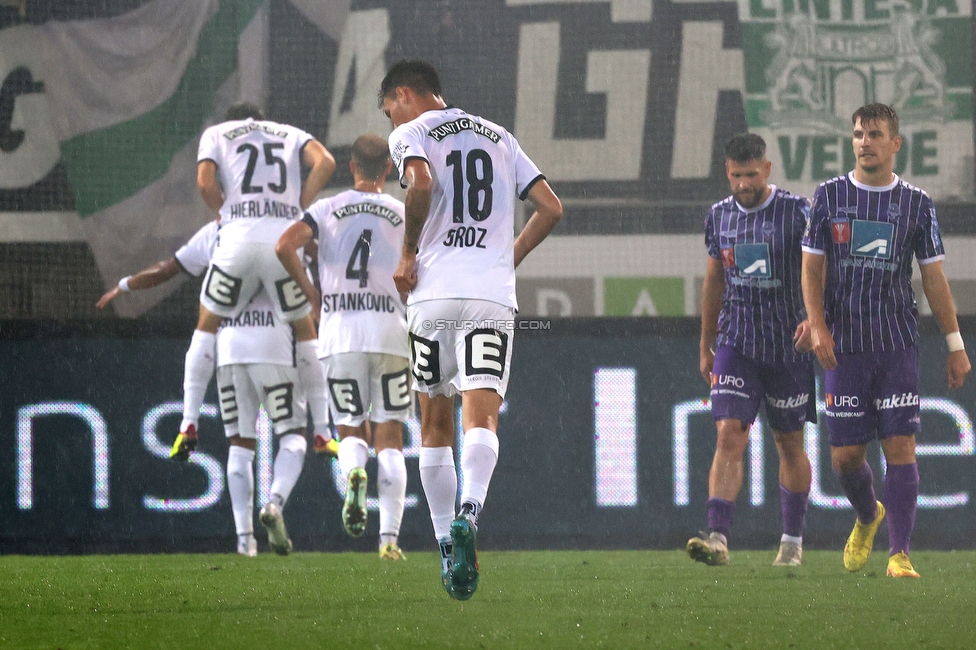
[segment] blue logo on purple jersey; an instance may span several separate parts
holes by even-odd
[[[870,221],[855,219],[852,223],[851,244],[850,251],[853,256],[887,260],[891,258],[894,226],[890,223]]]
[[[742,277],[757,278],[770,278],[772,274],[768,243],[761,243],[745,244],[741,243],[735,245],[735,263]]]

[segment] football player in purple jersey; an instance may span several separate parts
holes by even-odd
[[[804,448],[803,423],[816,421],[813,362],[809,350],[809,334],[800,288],[801,242],[809,208],[807,200],[768,183],[772,164],[765,157],[766,143],[756,134],[741,134],[732,138],[725,147],[726,169],[733,195],[711,207],[705,221],[705,240],[709,255],[703,289],[700,372],[711,388],[711,408],[717,429],[717,445],[709,476],[708,531],[688,541],[687,550],[692,559],[711,565],[729,564],[728,541],[736,500],[743,483],[743,458],[751,427],[763,402],[780,459],[779,478],[784,532],[774,566],[800,565],[802,554],[802,535],[811,481],[811,466]]]
[[[802,291],[813,335],[813,350],[825,370],[826,412],[833,470],[858,517],[844,550],[844,566],[852,573],[867,565],[877,528],[887,515],[889,538],[888,577],[919,577],[908,556],[917,507],[919,476],[915,453],[916,435],[920,430],[920,381],[918,363],[918,312],[911,283],[913,257],[918,263],[925,295],[948,344],[947,381],[950,390],[961,387],[971,367],[958,326],[954,304],[942,264],[944,252],[933,201],[925,192],[905,182],[894,173],[895,156],[902,144],[898,116],[891,106],[871,103],[856,110],[852,117],[855,170],[823,183],[816,190],[803,245]],[[888,466],[884,480],[884,504],[876,500],[872,472],[865,459],[867,444],[878,438]]]

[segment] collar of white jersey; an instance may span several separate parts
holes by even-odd
[[[749,214],[757,212],[762,210],[769,206],[773,201],[777,190],[777,186],[769,184],[770,193],[766,200],[761,205],[751,208],[745,208],[737,201],[735,201],[736,207],[742,212]]]
[[[899,182],[901,180],[897,174],[893,173],[894,180],[889,184],[885,186],[874,186],[865,184],[858,181],[854,178],[854,174],[853,170],[848,173],[848,178],[855,187],[868,191],[877,192],[891,191]]]

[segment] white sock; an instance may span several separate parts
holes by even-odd
[[[295,343],[296,368],[299,379],[305,391],[313,423],[313,434],[329,437],[329,429],[328,400],[326,394],[326,385],[324,369],[320,360],[317,355],[317,341],[313,340],[301,341]]]
[[[378,472],[379,526],[381,540],[386,536],[392,536],[392,540],[387,539],[385,543],[391,541],[395,542],[399,533],[404,507],[407,476],[404,456],[401,450],[387,448],[377,454]]]
[[[792,536],[783,534],[781,538],[781,542],[791,542],[802,546],[802,536]]]
[[[255,455],[254,451],[238,445],[230,445],[228,453],[227,470],[228,489],[230,496],[236,531],[238,535],[253,535],[254,481],[253,462]]]
[[[498,457],[498,439],[496,434],[487,428],[473,428],[464,433],[461,457],[461,466],[464,478],[461,499],[461,503],[474,503],[477,507],[476,514],[484,504],[488,488]]]
[[[338,461],[341,473],[343,477],[347,477],[352,470],[356,468],[365,468],[368,457],[368,445],[363,439],[353,436],[348,436],[340,441],[338,449]]]
[[[184,380],[183,388],[184,393],[183,419],[179,430],[184,432],[189,424],[198,425],[199,415],[207,388],[214,373],[216,353],[216,335],[211,333],[199,330],[195,330],[185,357]]]
[[[450,537],[450,526],[455,517],[455,507],[457,496],[458,483],[452,447],[422,447],[419,456],[419,469],[423,488],[428,503],[435,536],[439,540]]]
[[[304,435],[298,434],[286,434],[280,438],[278,452],[274,462],[273,471],[273,479],[270,491],[271,495],[280,497],[280,507],[284,506],[302,471],[307,447],[307,441]],[[279,499],[273,499],[276,503]]]

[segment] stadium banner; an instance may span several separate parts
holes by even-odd
[[[708,474],[716,433],[707,402],[707,386],[698,373],[698,325],[691,319],[591,319],[519,320],[511,381],[499,423],[500,457],[481,522],[479,540],[483,549],[552,548],[679,548],[705,524]],[[181,359],[186,339],[87,332],[0,339],[0,363],[12,381],[0,398],[0,525],[0,553],[234,551],[235,536],[225,477],[226,446],[211,390],[201,420],[200,449],[187,465],[168,460],[168,450],[180,422]],[[976,383],[950,394],[945,387],[945,342],[927,320],[921,348],[922,395],[922,429],[917,452],[921,477],[915,548],[976,548],[976,433]],[[374,550],[378,533],[374,483],[370,483],[370,522],[365,537],[353,541],[342,530],[340,515],[344,484],[333,461],[309,453],[302,475],[284,512],[297,550]],[[776,450],[762,419],[750,431],[744,486],[737,503],[733,529],[733,548],[776,548],[781,532]],[[831,470],[825,431],[811,424],[804,432],[814,471],[805,538],[806,548],[838,550],[838,558],[854,517]],[[407,424],[407,504],[401,539],[407,549],[433,550],[431,526],[418,474],[419,429],[415,418]],[[268,420],[262,420],[256,464],[258,506],[268,497],[272,453]],[[882,471],[878,445],[868,448],[880,496]],[[963,319],[962,332],[976,332],[976,319]],[[822,412],[825,398],[820,387],[817,400]],[[976,350],[976,340],[967,336],[968,347]],[[375,460],[366,469],[375,477]]]
[[[810,2],[738,0],[746,76],[745,105],[749,129],[763,136],[769,145],[769,157],[791,191],[810,196],[819,182],[854,168],[854,154],[850,145],[851,115],[857,107],[874,101],[892,105],[899,113],[903,143],[896,162],[896,173],[938,198],[957,195],[972,185],[973,155],[972,2],[951,0],[917,0],[901,2]]]

